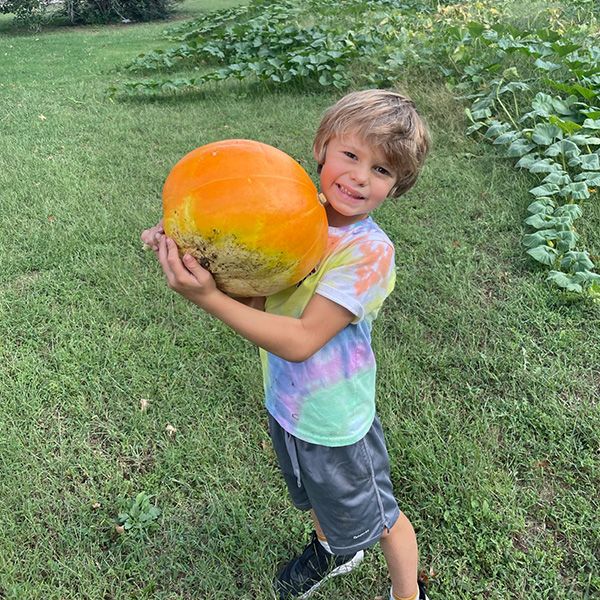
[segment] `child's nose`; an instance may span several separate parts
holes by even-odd
[[[366,184],[368,177],[368,169],[358,164],[354,169],[352,173],[352,177],[355,182],[361,185]]]

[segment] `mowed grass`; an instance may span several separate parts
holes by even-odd
[[[104,91],[120,75],[113,70],[140,52],[166,44],[160,35],[166,24],[55,29],[35,34],[13,33],[5,17],[0,23],[0,163],[0,252],[0,596],[12,599],[270,599],[270,582],[280,563],[302,548],[310,527],[306,518],[291,507],[269,443],[256,348],[167,289],[154,258],[140,248],[139,232],[160,218],[160,189],[169,170],[185,153],[204,143],[223,138],[253,138],[290,152],[315,176],[310,147],[319,116],[338,96],[233,84],[210,87],[203,93],[156,101],[110,101]],[[398,285],[375,326],[374,341],[379,358],[378,408],[387,434],[397,498],[418,531],[422,569],[430,578],[432,599],[594,599],[600,592],[600,454],[600,306],[569,302],[545,285],[544,274],[525,259],[518,244],[531,180],[490,149],[465,138],[461,107],[444,87],[423,76],[400,83],[415,98],[433,130],[434,149],[421,179],[407,196],[385,204],[375,216],[397,244]],[[375,548],[359,570],[324,587],[314,598],[373,599],[388,592],[383,555]],[[156,527],[141,535],[115,532],[116,517],[144,490],[162,511]],[[580,230],[592,254],[600,255],[598,197],[586,204]],[[198,0],[181,8],[187,15],[217,4]],[[149,399],[149,410],[140,411],[140,400]]]

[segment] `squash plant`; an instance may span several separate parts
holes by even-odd
[[[127,74],[147,76],[111,88],[110,94],[165,94],[200,88],[210,82],[228,79],[263,81],[274,85],[289,84],[324,87],[394,86],[410,67],[431,77],[440,76],[469,104],[466,113],[471,123],[467,131],[499,147],[522,168],[539,177],[539,183],[532,188],[523,243],[528,256],[549,270],[548,282],[581,297],[600,298],[600,277],[595,271],[595,260],[582,246],[575,224],[600,183],[600,47],[593,41],[599,30],[600,5],[586,0],[572,0],[546,10],[542,28],[523,17],[510,18],[512,0],[491,0],[443,2],[432,0],[284,0],[275,1],[255,0],[244,6],[211,13],[167,32],[176,44],[169,49],[142,54],[125,67]],[[199,73],[191,77],[178,77],[173,74],[182,67]],[[161,77],[147,78],[153,72]]]
[[[477,132],[486,140],[505,148],[506,156],[517,159],[516,166],[527,170],[540,178],[539,184],[528,191],[533,197],[524,223],[530,231],[522,238],[528,256],[549,268],[548,281],[569,292],[600,298],[600,275],[594,272],[595,265],[589,253],[578,248],[579,238],[574,222],[582,215],[581,204],[595,195],[600,179],[600,48],[584,38],[571,37],[551,30],[539,31],[518,31],[498,24],[483,29],[476,44],[465,37],[461,42],[472,49],[486,45],[493,59],[510,61],[510,55],[516,52],[530,60],[531,73],[526,80],[521,80],[517,69],[509,66],[496,76],[485,81],[477,80],[479,89],[467,97],[472,103],[465,111],[472,123],[467,132],[471,134]],[[481,72],[471,54],[468,71],[462,77],[463,89],[471,87],[468,79]]]
[[[181,43],[166,50],[158,50],[140,55],[124,68],[135,73],[164,72],[185,67],[205,71],[194,77],[167,77],[160,79],[147,78],[126,82],[122,88],[112,87],[111,93],[135,94],[140,93],[153,94],[201,88],[209,82],[233,78],[240,80],[250,78],[275,84],[298,83],[304,85],[312,83],[322,86],[344,88],[350,84],[350,66],[357,58],[366,54],[375,43],[374,35],[364,28],[349,29],[331,17],[322,21],[315,19],[311,11],[311,2],[303,3],[287,1],[271,3],[255,1],[245,7],[217,12],[211,19],[204,17],[193,24],[171,30],[170,35]]]

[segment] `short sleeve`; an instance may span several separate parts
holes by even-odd
[[[395,281],[394,247],[390,242],[378,239],[362,239],[354,242],[333,257],[332,263],[316,288],[316,293],[346,308],[356,316],[352,323],[357,323],[367,316],[372,320],[376,317],[383,302],[393,289]]]

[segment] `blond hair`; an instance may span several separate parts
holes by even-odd
[[[418,113],[413,101],[406,96],[392,90],[371,89],[349,93],[326,111],[317,130],[313,147],[314,152],[320,167],[324,164],[327,145],[331,137],[342,137],[349,134],[358,136],[367,144],[382,151],[396,178],[396,182],[389,195],[398,197],[414,186],[430,146],[430,136],[427,126]]]

